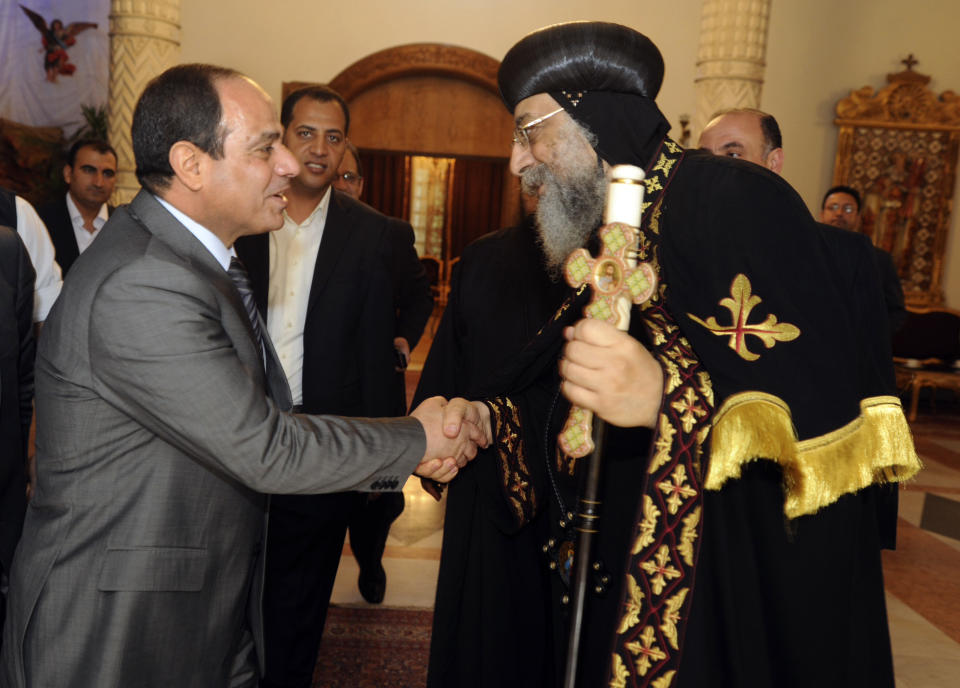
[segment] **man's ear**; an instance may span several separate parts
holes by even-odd
[[[766,156],[765,165],[773,172],[780,175],[783,167],[783,162],[784,156],[782,148],[775,148]]]
[[[62,172],[65,183],[69,186],[72,181],[72,168],[69,164],[65,164]]]
[[[204,153],[194,144],[187,141],[178,141],[171,146],[168,155],[168,160],[175,176],[185,187],[192,191],[199,191],[203,185]]]

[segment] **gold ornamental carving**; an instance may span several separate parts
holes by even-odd
[[[911,129],[931,127],[931,128],[960,129],[960,95],[951,90],[936,94],[928,88],[930,77],[914,71],[912,56],[903,62],[912,62],[903,72],[887,75],[888,85],[879,91],[868,85],[851,92],[849,96],[840,100],[836,106],[837,124],[842,125],[847,119],[861,125],[870,122],[895,127],[899,125]]]
[[[846,184],[858,190],[862,198],[860,231],[870,237],[874,244],[891,254],[903,287],[906,304],[913,306],[933,306],[943,302],[942,275],[960,142],[960,97],[952,89],[938,94],[929,88],[930,77],[913,70],[916,61],[911,54],[905,61],[906,70],[887,75],[888,84],[878,91],[869,85],[855,90],[836,104],[838,142],[833,184]]]

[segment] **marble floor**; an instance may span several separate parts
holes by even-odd
[[[897,550],[884,552],[884,570],[897,688],[954,688],[960,684],[960,404],[939,402],[936,411],[922,404],[920,416],[911,428],[925,467],[916,479],[902,488]],[[422,491],[418,480],[412,479],[404,489],[408,506],[391,530],[383,562],[389,578],[384,606],[432,608],[440,554],[444,506]],[[333,594],[334,604],[366,606],[356,587],[358,568],[346,545]],[[408,377],[414,378],[426,353],[417,348]]]

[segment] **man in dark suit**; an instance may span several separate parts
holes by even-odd
[[[0,580],[6,582],[16,545],[20,535],[26,504],[28,435],[33,412],[33,379],[35,340],[33,334],[33,300],[35,273],[24,245],[13,229],[0,226]],[[0,592],[0,627],[4,621],[5,597]]]
[[[237,243],[238,253],[248,266],[258,303],[278,350],[295,403],[307,413],[374,416],[393,415],[400,411],[393,344],[396,323],[392,271],[394,232],[387,217],[331,187],[344,152],[350,114],[342,98],[327,87],[312,87],[289,94],[280,110],[285,144],[298,159],[301,171],[291,182],[283,228],[267,236],[251,237]],[[268,667],[263,686],[309,686],[349,520],[367,497],[354,491],[334,494],[277,496],[271,503],[264,604]]]
[[[78,256],[88,247],[106,222],[113,208],[107,205],[116,181],[117,159],[115,151],[107,142],[97,139],[81,139],[71,146],[62,174],[69,188],[64,198],[51,201],[37,208],[38,213],[46,226],[54,245],[57,261],[64,277]]]
[[[415,236],[410,223],[390,217],[394,247],[392,254],[396,323],[393,345],[397,353],[397,392],[401,408],[406,409],[406,368],[412,351],[419,341],[433,308],[433,299],[428,278],[414,248]],[[366,601],[375,604],[382,602],[386,588],[386,573],[381,562],[391,524],[404,510],[404,497],[402,492],[386,493],[371,493],[349,522],[350,545],[359,566],[358,588]],[[363,190],[364,178],[358,150],[349,138],[333,184],[335,189],[359,200]]]
[[[439,397],[413,411],[413,418],[362,420],[291,414],[290,391],[274,348],[256,312],[246,271],[231,255],[237,237],[280,227],[286,190],[299,165],[280,141],[281,129],[271,101],[258,85],[232,70],[204,65],[181,65],[168,70],[148,84],[134,111],[132,135],[138,178],[145,189],[111,217],[97,241],[80,257],[45,326],[36,365],[38,480],[12,570],[8,614],[0,665],[0,684],[12,688],[31,686],[251,687],[264,663],[260,611],[266,493],[399,489],[410,470],[449,478],[472,450],[464,432],[456,441],[443,437],[469,410],[478,421],[483,411],[459,401],[443,406]]]
[[[394,229],[393,272],[395,284],[395,297],[397,316],[396,335],[393,343],[403,357],[404,365],[408,361],[412,350],[416,347],[432,312],[433,300],[430,290],[429,280],[413,246],[415,242],[415,236],[410,223],[396,218],[389,218],[391,225]],[[332,187],[360,201],[365,179],[357,147],[348,138],[343,156]]]
[[[897,332],[906,320],[907,316],[902,285],[891,255],[880,247],[874,246],[874,256],[876,267],[880,277],[884,299],[887,309],[891,337]],[[840,185],[828,189],[824,196],[821,207],[821,221],[845,230],[858,231],[860,226],[861,201],[859,192],[851,187]]]

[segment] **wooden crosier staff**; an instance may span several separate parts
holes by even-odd
[[[575,288],[589,282],[594,295],[584,310],[585,316],[609,322],[624,332],[629,329],[631,304],[640,304],[650,298],[656,287],[656,274],[648,263],[637,264],[637,230],[641,220],[644,189],[642,169],[631,165],[620,165],[612,167],[603,225],[599,233],[602,243],[601,255],[595,259],[584,249],[578,249],[566,260],[565,273],[568,283]],[[599,418],[594,421],[592,411],[574,407],[558,440],[561,449],[571,458],[581,458],[589,454],[586,482],[579,506],[577,529],[579,533],[575,552],[571,622],[563,688],[575,688],[591,550],[599,519],[599,483],[606,424]]]

